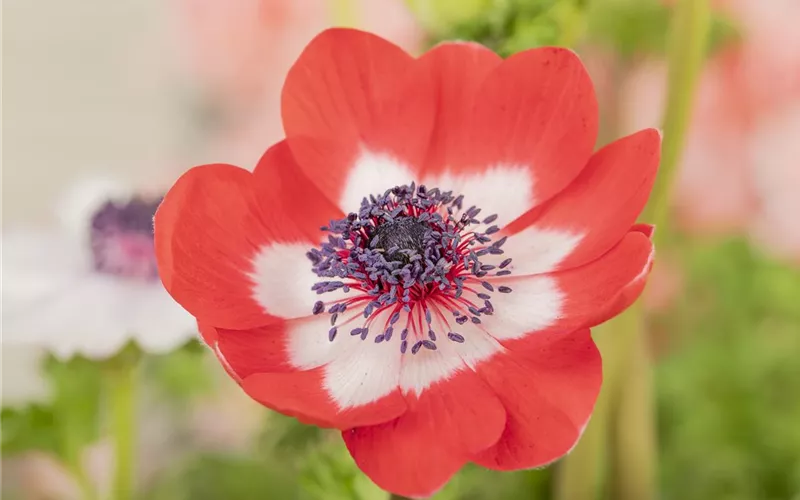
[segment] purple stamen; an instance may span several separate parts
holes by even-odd
[[[460,343],[464,343],[465,339],[463,336],[457,333],[453,332],[449,332],[448,335],[448,339],[455,342]]]
[[[469,322],[480,323],[480,316],[494,312],[488,293],[475,291],[472,284],[477,281],[488,292],[495,291],[491,283],[482,279],[491,272],[496,275],[510,274],[503,269],[512,261],[506,258],[499,266],[481,263],[482,256],[502,254],[507,236],[493,242],[492,235],[500,232],[499,225],[492,225],[498,218],[497,213],[478,220],[481,209],[473,205],[463,211],[464,196],[455,196],[450,192],[411,183],[364,197],[359,208],[342,219],[332,220],[322,229],[329,233],[325,242],[307,253],[312,269],[321,278],[311,289],[317,293],[355,293],[349,300],[337,297],[327,311],[331,316],[330,338],[335,337],[337,319],[349,305],[351,309],[358,306],[344,321],[349,322],[362,314],[369,326],[383,311],[391,314],[383,332],[375,337],[374,343],[382,343],[391,339],[394,329],[403,314],[407,314],[407,326],[422,327],[420,316],[413,317],[414,309],[420,307],[427,325],[427,340],[416,340],[412,347],[412,354],[422,348],[435,349],[437,336],[432,326],[434,307],[444,307],[452,312],[458,324]],[[366,326],[351,329],[351,335],[366,339],[370,333]],[[409,327],[401,331],[401,353],[407,351]],[[313,305],[313,315],[326,312],[325,301],[319,300]],[[454,342],[464,342],[464,337],[451,331],[447,337]],[[479,231],[467,226],[485,223],[489,228]],[[476,298],[483,302],[483,307],[475,307]]]

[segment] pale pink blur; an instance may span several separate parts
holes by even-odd
[[[323,29],[341,22],[373,32],[414,53],[419,49],[423,34],[402,0],[352,0],[348,2],[335,2],[324,0],[177,0],[177,40],[182,48],[187,70],[222,112],[224,126],[212,139],[198,161],[222,161],[252,168],[267,146],[280,140],[283,135],[280,119],[280,91],[288,69],[307,43]],[[339,4],[349,6],[346,15],[335,10]]]
[[[673,199],[675,213],[681,226],[691,231],[706,234],[748,234],[768,251],[782,258],[800,262],[800,226],[792,214],[800,213],[800,140],[800,44],[800,30],[796,30],[796,19],[800,19],[800,2],[785,0],[766,2],[759,0],[731,0],[718,3],[720,10],[733,18],[741,30],[742,40],[719,51],[705,66],[700,81]],[[629,133],[642,127],[660,124],[666,89],[666,66],[663,61],[649,60],[636,65],[624,83],[619,124],[621,133]]]

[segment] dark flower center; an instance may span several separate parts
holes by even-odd
[[[370,243],[371,247],[383,252],[386,259],[392,261],[398,261],[404,263],[409,263],[409,254],[419,254],[424,252],[426,240],[430,241],[432,229],[429,224],[424,223],[413,217],[400,217],[400,218],[378,225]]]
[[[438,337],[432,324],[435,317],[448,328],[440,336],[458,344],[466,341],[463,335],[451,329],[449,320],[441,311],[451,312],[455,324],[480,323],[482,315],[491,315],[494,311],[490,295],[496,289],[484,277],[509,275],[510,258],[497,265],[481,263],[481,257],[502,254],[505,237],[493,242],[491,235],[500,231],[492,224],[498,217],[493,214],[481,220],[477,219],[481,210],[474,206],[463,210],[463,197],[413,184],[409,186],[399,186],[363,200],[359,211],[322,228],[329,232],[328,241],[307,253],[314,272],[322,279],[311,288],[319,295],[340,290],[349,296],[326,303],[318,300],[313,309],[314,314],[328,312],[331,316],[330,341],[337,335],[339,316],[357,306],[364,319],[350,333],[366,339],[380,314],[384,318],[374,339],[377,344],[391,340],[396,324],[404,318],[404,327],[400,336],[400,350],[405,353],[411,341],[411,353],[416,354],[421,349],[435,350]],[[496,290],[502,294],[511,292],[510,287],[502,286]],[[481,231],[467,229],[479,225],[487,226]],[[352,316],[344,322],[354,322]]]
[[[162,199],[150,200],[134,198],[126,202],[107,201],[91,218],[90,242],[95,270],[108,274],[147,281],[154,281],[158,277],[154,249],[153,216]]]

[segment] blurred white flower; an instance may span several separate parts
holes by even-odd
[[[194,319],[169,297],[158,278],[153,249],[152,217],[161,198],[145,194],[136,194],[113,182],[96,179],[76,184],[57,206],[61,228],[49,231],[26,228],[3,228],[3,345],[30,344],[41,346],[63,360],[78,353],[94,359],[110,357],[131,340],[147,352],[166,352],[183,344],[196,333]]]

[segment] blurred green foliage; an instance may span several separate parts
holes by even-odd
[[[589,41],[607,46],[623,57],[650,55],[662,56],[666,54],[667,34],[672,8],[661,0],[595,0],[589,2],[587,13],[587,37]],[[714,51],[736,40],[738,36],[738,31],[733,22],[717,11],[713,16],[708,50]]]
[[[657,377],[660,426],[662,487],[665,499],[775,500],[796,498],[800,491],[800,354],[800,271],[773,261],[754,251],[743,241],[735,240],[714,245],[692,244],[684,253],[688,283],[681,302],[660,327],[674,336],[675,350],[661,362]]]
[[[83,447],[96,441],[99,435],[99,424],[102,382],[103,378],[99,365],[81,357],[77,357],[65,362],[50,357],[45,363],[44,371],[52,387],[52,400],[47,404],[36,404],[21,408],[2,408],[2,449],[4,454],[13,454],[32,449],[54,453],[66,462],[72,462]]]
[[[144,375],[145,381],[155,388],[164,399],[176,404],[184,404],[198,397],[209,393],[214,389],[213,368],[215,364],[209,362],[208,349],[197,340],[192,340],[181,348],[165,355],[153,356],[148,357],[144,365]]]
[[[457,0],[408,0],[409,4],[431,33],[432,43],[449,39],[459,39],[476,41],[491,48],[505,57],[516,52],[534,47],[551,45],[574,46],[582,41],[607,46],[624,57],[639,55],[664,55],[666,48],[666,35],[672,8],[660,0],[472,0],[464,2]],[[718,13],[714,16],[709,50],[715,50],[736,39],[738,32],[731,20]]]

